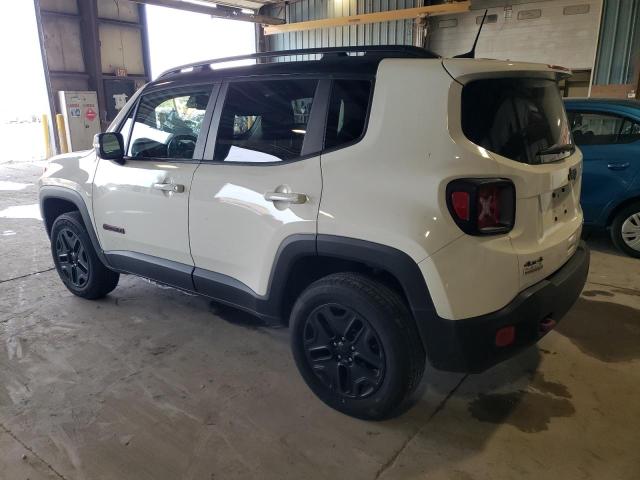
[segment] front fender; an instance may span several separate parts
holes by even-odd
[[[95,251],[101,261],[107,266],[110,266],[101,247],[86,203],[81,194],[74,190],[64,187],[49,185],[42,185],[39,191],[39,202],[41,213],[46,229],[48,235],[50,235],[53,220],[46,215],[49,201],[56,200],[64,201],[73,204],[80,213],[84,224]]]

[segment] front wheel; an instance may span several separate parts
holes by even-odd
[[[617,214],[612,223],[611,228],[611,234],[612,240],[618,249],[630,256],[640,258],[640,201],[625,208]]]
[[[355,273],[339,273],[320,279],[307,288],[296,301],[291,316],[291,344],[295,361],[302,376],[313,392],[329,406],[348,415],[364,419],[380,420],[394,415],[404,406],[420,382],[424,371],[426,357],[413,318],[399,295],[381,283]]]
[[[89,299],[96,299],[104,297],[117,286],[119,279],[119,274],[107,268],[99,259],[94,249],[83,223],[79,212],[70,212],[61,215],[54,221],[51,232],[51,247],[54,263],[60,277],[67,289],[75,295]]]

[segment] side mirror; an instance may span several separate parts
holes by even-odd
[[[109,132],[105,133],[100,133],[95,135],[94,140],[94,147],[98,156],[102,159],[111,160],[121,165],[125,164],[124,155],[124,143],[122,135],[116,132]]]

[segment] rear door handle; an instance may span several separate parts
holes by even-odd
[[[303,204],[307,202],[308,198],[306,194],[287,192],[269,192],[264,195],[265,200],[275,202],[283,202],[293,204]]]
[[[629,167],[631,163],[627,162],[622,162],[620,163],[610,163],[607,165],[608,169],[613,170],[623,170]]]
[[[167,183],[155,183],[152,188],[163,191],[179,193],[183,193],[185,190],[185,186],[181,184]]]

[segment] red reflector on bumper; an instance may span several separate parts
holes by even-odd
[[[515,326],[508,326],[500,329],[496,332],[495,341],[495,345],[499,347],[505,347],[510,345],[514,342],[515,338]]]

